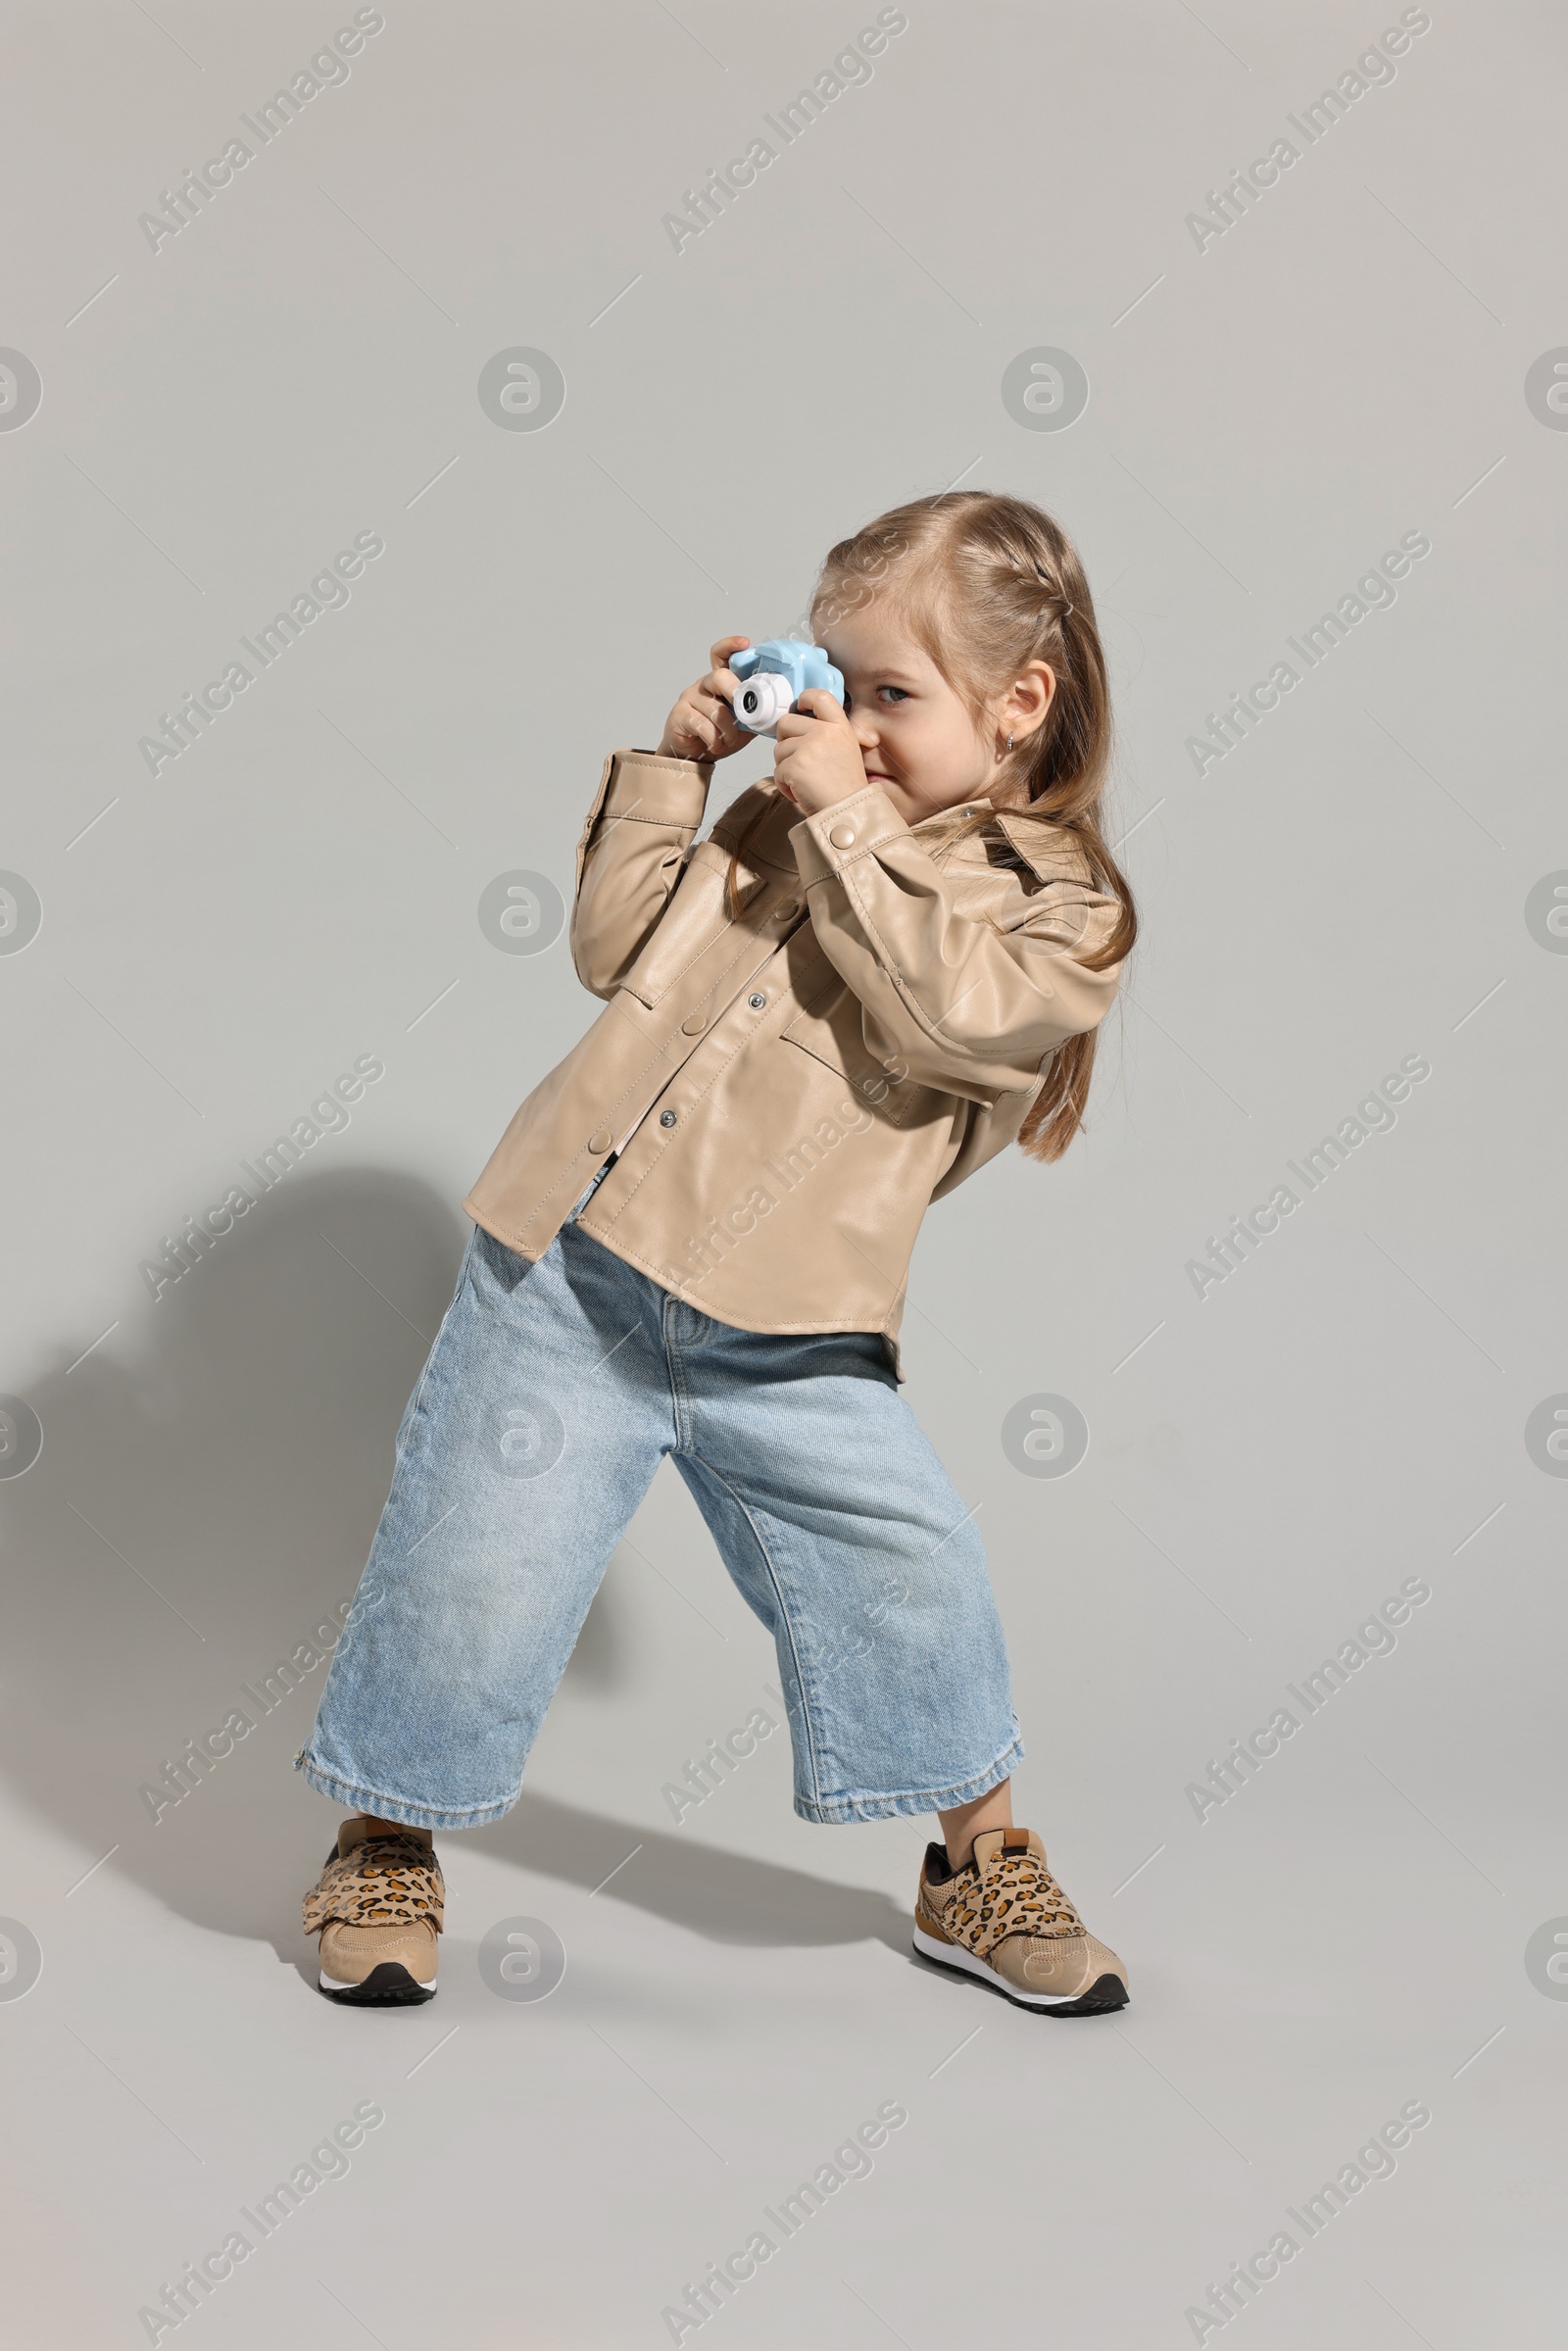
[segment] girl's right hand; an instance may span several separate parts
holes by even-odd
[[[729,636],[714,643],[710,650],[711,670],[683,693],[669,713],[659,748],[659,755],[711,762],[729,756],[757,739],[735,721],[731,705],[740,683],[726,664],[731,656],[751,643],[746,636]]]

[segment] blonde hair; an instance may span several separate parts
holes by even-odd
[[[1080,959],[1088,969],[1101,970],[1126,957],[1138,934],[1133,894],[1101,830],[1100,811],[1112,747],[1107,673],[1087,577],[1071,539],[1049,514],[1025,500],[978,491],[932,494],[889,511],[829,551],[808,607],[814,636],[879,596],[889,596],[944,678],[965,702],[977,723],[1032,660],[1044,660],[1055,676],[1055,689],[1044,724],[1006,755],[989,804],[1070,835],[1082,852],[1095,887],[1119,902],[1120,913],[1107,939]],[[1098,1035],[1094,1030],[1067,1040],[1053,1055],[1017,1138],[1025,1152],[1045,1162],[1060,1157],[1084,1121]],[[993,818],[984,808],[957,830],[982,830]]]

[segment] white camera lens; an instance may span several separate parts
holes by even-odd
[[[737,722],[748,731],[760,734],[771,733],[780,717],[791,710],[794,698],[789,681],[775,672],[759,671],[742,683],[735,697],[733,707]]]

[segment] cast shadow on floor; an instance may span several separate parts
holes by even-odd
[[[876,1939],[903,1953],[909,1947],[909,1917],[886,1893],[830,1881],[802,1870],[606,1818],[525,1789],[514,1811],[489,1830],[473,1833],[473,1843],[522,1867],[592,1889],[613,1869],[617,1898],[720,1943],[796,1948]]]
[[[24,1475],[0,1482],[0,1527],[10,1564],[11,1694],[0,1718],[0,1763],[20,1804],[43,1816],[73,1849],[60,1881],[29,1887],[30,1925],[44,1941],[70,1899],[73,1926],[115,1873],[205,1930],[269,1941],[294,1967],[314,1953],[299,1930],[299,1905],[333,1835],[334,1814],[291,1769],[324,1677],[318,1669],[264,1713],[254,1695],[269,1674],[353,1594],[387,1489],[397,1425],[448,1301],[470,1228],[466,1218],[419,1178],[350,1167],[291,1176],[159,1299],[104,1301],[113,1338],[67,1332],[43,1365],[17,1374],[44,1431],[43,1450]],[[742,1853],[729,1853],[525,1792],[512,1815],[471,1837],[488,1854],[591,1889],[641,1844],[614,1882],[614,1898],[726,1943],[796,1946],[876,1938],[906,1949],[907,1920],[888,1897]],[[236,1706],[258,1717],[248,1736],[170,1802],[168,1765]],[[618,1644],[612,1590],[596,1602],[571,1669],[591,1685]]]

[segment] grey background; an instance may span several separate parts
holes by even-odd
[[[1567,863],[1559,718],[1564,440],[1526,406],[1526,371],[1568,339],[1561,260],[1562,19],[1523,0],[1434,0],[1431,28],[1238,225],[1200,253],[1184,220],[1399,17],[1344,0],[907,8],[908,29],[679,255],[661,220],[875,17],[828,4],[385,7],[385,30],[186,229],[152,252],[137,222],[353,12],[100,0],[7,9],[8,345],[38,368],[42,406],[0,443],[9,551],[2,865],[37,891],[43,926],[0,970],[8,1140],[1,1385],[39,1416],[42,1457],[1,1493],[8,1565],[5,1910],[38,1938],[41,1979],[1,2013],[19,2343],[145,2341],[137,2313],[365,2098],[387,2122],[200,2311],[203,2340],[609,2348],[669,2340],[661,2312],[886,2099],[910,2120],[710,2326],[732,2344],[934,2347],[973,2333],[1135,2350],[1195,2339],[1186,2312],[1410,2100],[1433,2122],[1246,2311],[1254,2347],[1556,2342],[1564,2168],[1547,2086],[1568,2020],[1525,1951],[1568,1907],[1558,1819],[1563,1484],[1525,1451],[1527,1416],[1564,1390],[1562,958],[1530,934],[1526,898]],[[1102,606],[1121,735],[1113,818],[1147,929],[1102,1052],[1089,1131],[1053,1171],[1009,1154],[929,1217],[910,1288],[909,1393],[988,1540],[1029,1751],[1016,1793],[1091,1924],[1129,1958],[1134,2004],[1115,2022],[1053,2026],[906,1957],[919,1823],[822,1832],[792,1818],[782,1737],[677,1827],[661,1788],[765,1696],[772,1663],[674,1479],[662,1477],[612,1568],[513,1817],[444,1848],[451,1899],[440,2000],[395,2017],[341,2015],[316,1998],[297,1910],[334,1818],[292,1773],[319,1672],[155,1828],[137,1788],[352,1592],[387,1483],[394,1430],[462,1252],[461,1198],[515,1105],[590,1018],[564,952],[498,953],[477,919],[485,887],[521,870],[568,888],[572,846],[607,749],[648,743],[717,634],[789,629],[826,545],[889,504],[961,480],[1040,499],[1076,534]],[[386,1075],[210,1258],[153,1302],[139,1265],[362,1053]],[[1408,1053],[1433,1074],[1239,1274],[1198,1299],[1185,1263]],[[362,530],[386,553],[190,751],[149,776],[137,741]],[[1409,529],[1433,552],[1240,749],[1199,777],[1184,743]],[[1242,1793],[1200,1825],[1184,1789],[1411,1575],[1433,1598]],[[1071,352],[1092,389],[1070,430],[1025,431],[1002,405],[1003,371],[1035,346]],[[478,403],[485,363],[519,345],[551,355],[567,391],[547,430],[499,430]],[[566,1975],[545,2001],[495,1998],[477,1965],[488,1930],[528,1919],[560,1935]],[[1001,1442],[1007,1412],[1044,1394],[1077,1405],[1091,1444],[1069,1477],[1020,1476]],[[765,766],[760,749],[720,769],[713,807]]]

